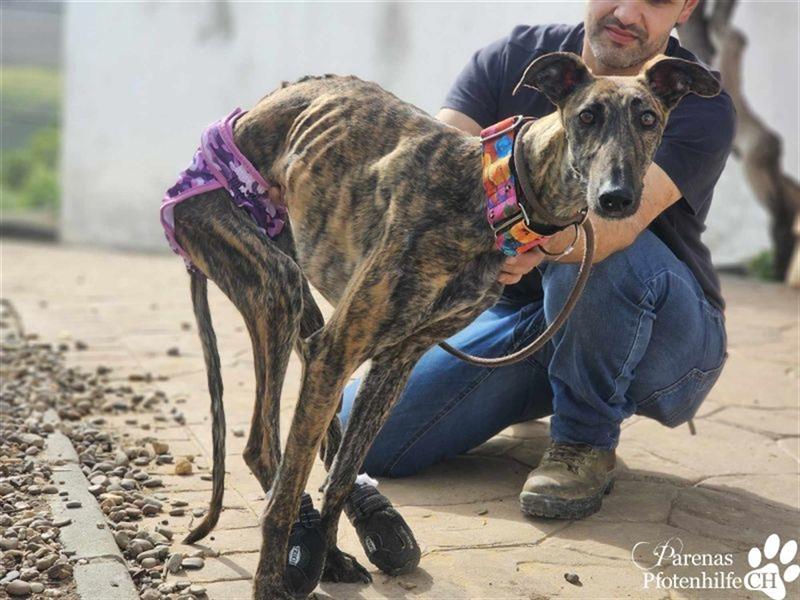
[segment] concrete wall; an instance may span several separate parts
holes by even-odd
[[[477,48],[507,33],[516,23],[576,22],[582,19],[583,3],[564,2],[455,4],[451,3],[399,4],[257,4],[224,2],[216,3],[70,3],[66,9],[66,94],[63,169],[63,237],[67,241],[143,249],[167,249],[156,215],[161,197],[190,159],[203,127],[238,105],[247,108],[282,81],[317,72],[351,73],[377,82],[395,94],[434,113],[455,76]],[[745,82],[750,101],[768,123],[784,134],[786,169],[796,177],[800,174],[798,163],[798,53],[798,3],[761,2],[741,4],[735,18],[753,40],[747,52]],[[719,263],[732,262],[767,246],[764,213],[754,202],[733,160],[718,188],[706,238]]]

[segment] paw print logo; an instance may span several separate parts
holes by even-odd
[[[798,551],[798,543],[794,540],[789,540],[781,547],[780,537],[776,534],[771,534],[767,539],[763,548],[763,558],[761,550],[757,547],[752,548],[748,554],[748,562],[752,570],[747,573],[744,578],[745,587],[752,591],[760,591],[773,600],[783,600],[786,596],[786,584],[793,582],[800,576],[800,566],[796,564],[791,564],[796,558]]]

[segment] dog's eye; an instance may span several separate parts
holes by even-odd
[[[657,120],[656,115],[650,111],[646,111],[641,114],[640,118],[641,124],[645,127],[652,127],[656,124]]]
[[[588,125],[594,123],[595,119],[595,116],[593,112],[589,110],[584,110],[579,113],[579,118],[582,123]]]

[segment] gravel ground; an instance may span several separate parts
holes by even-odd
[[[161,392],[141,392],[136,388],[154,380],[149,374],[129,376],[129,382],[111,382],[109,369],[100,365],[94,373],[64,366],[64,353],[87,349],[81,342],[52,344],[38,342],[35,334],[26,334],[12,303],[0,299],[0,333],[2,339],[0,407],[0,595],[77,598],[73,576],[73,562],[59,542],[59,527],[69,523],[68,518],[54,523],[46,497],[50,494],[68,495],[53,476],[53,466],[39,457],[47,436],[57,427],[72,440],[91,491],[107,519],[96,526],[109,529],[128,563],[129,573],[144,600],[205,598],[205,589],[186,580],[170,581],[168,576],[204,566],[205,551],[200,550],[188,555],[170,552],[174,534],[169,528],[169,517],[202,516],[203,509],[188,510],[186,503],[158,492],[163,483],[158,476],[149,474],[147,470],[170,464],[178,476],[193,473],[193,457],[173,457],[168,445],[154,438],[122,439],[105,428],[105,415],[155,413],[155,420],[184,422],[183,414],[174,409],[165,414],[166,395]],[[152,530],[141,526],[142,517],[165,516]],[[45,412],[55,410],[61,423],[47,422]],[[67,509],[80,507],[81,502],[65,498]]]

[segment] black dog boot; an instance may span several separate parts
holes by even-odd
[[[356,483],[344,506],[344,511],[355,528],[364,550],[371,563],[388,575],[399,575],[411,572],[419,564],[421,552],[410,528],[403,518],[393,507],[390,501],[372,485],[367,483]]]
[[[310,494],[303,493],[298,519],[293,526],[289,537],[285,575],[286,585],[293,594],[300,598],[305,598],[313,591],[321,577],[325,559],[325,544],[321,530],[321,515],[314,507]]]

